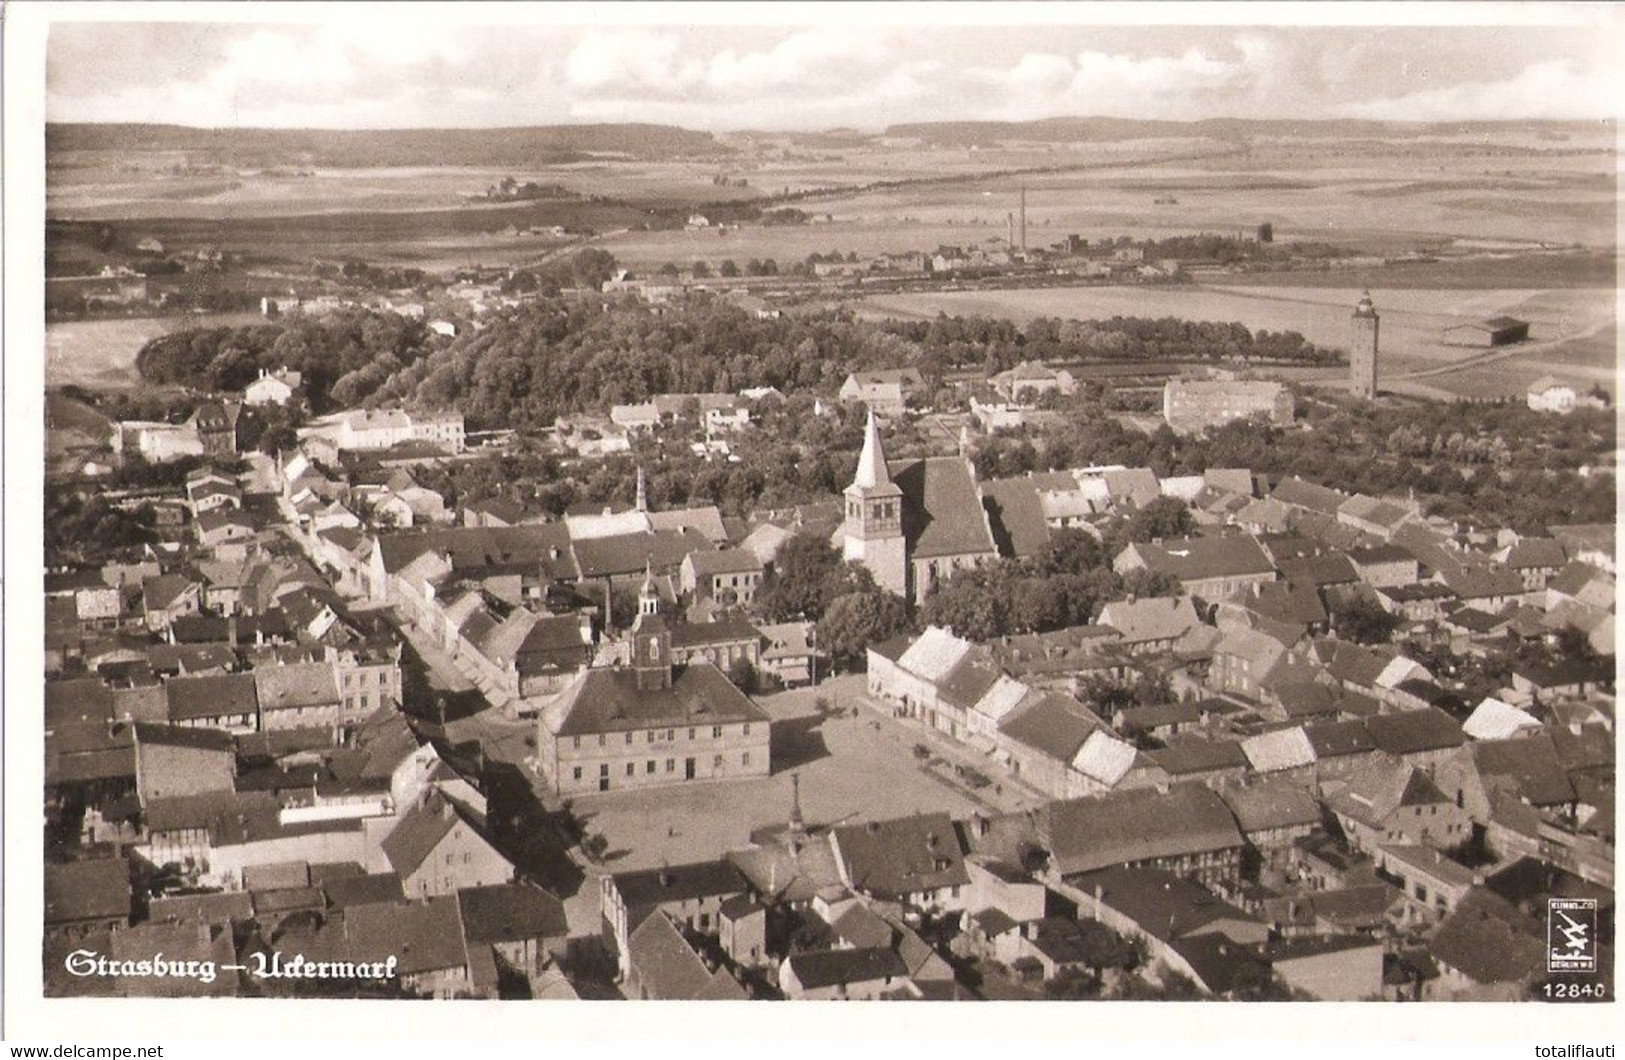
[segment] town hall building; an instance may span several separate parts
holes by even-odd
[[[631,632],[630,659],[625,665],[584,670],[542,711],[537,738],[537,765],[554,794],[564,795],[678,784],[686,782],[768,776],[770,772],[770,716],[734,685],[717,665],[703,661],[674,664],[671,628],[659,611],[659,594],[649,576],[640,592],[638,616]]]

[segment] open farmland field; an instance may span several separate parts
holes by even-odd
[[[1282,169],[1262,173],[1249,169],[1164,173],[1150,167],[1119,170],[1058,174],[913,189],[886,190],[820,201],[818,208],[847,223],[884,223],[909,218],[925,224],[985,224],[1002,229],[1019,185],[1027,186],[1029,244],[1046,245],[1074,232],[1088,239],[1204,232],[1250,232],[1258,223],[1271,222],[1278,238],[1330,243],[1363,252],[1395,252],[1415,247],[1417,243],[1489,238],[1531,244],[1612,245],[1615,196],[1590,175],[1557,177],[1533,182],[1504,177],[1492,191],[1468,191],[1465,180],[1440,189],[1405,186],[1410,174],[1404,169],[1375,167],[1329,171]],[[1480,174],[1470,182],[1480,187],[1486,179]]]
[[[707,158],[593,158],[499,169],[491,166],[299,167],[292,157],[285,166],[249,169],[186,152],[65,151],[51,156],[47,211],[52,218],[116,220],[122,238],[156,236],[170,246],[216,245],[259,257],[292,260],[341,257],[424,267],[524,263],[548,247],[500,235],[510,225],[562,226],[616,234],[600,244],[637,270],[674,262],[772,257],[782,264],[833,250],[862,255],[1004,240],[1019,188],[1027,188],[1029,245],[1047,245],[1074,233],[1090,240],[1247,231],[1268,220],[1281,240],[1310,240],[1385,255],[1453,244],[1491,244],[1511,249],[1558,245],[1611,246],[1614,232],[1613,158],[1605,143],[1576,140],[1555,145],[1513,136],[1493,152],[1477,141],[1419,140],[1391,144],[1337,139],[1298,141],[1185,137],[971,147],[869,139],[834,147],[810,146],[789,139],[739,134],[723,139],[727,149]],[[685,210],[791,192],[790,205],[833,223],[798,227],[747,227],[728,234],[646,230],[654,211]],[[505,176],[563,188],[576,197],[508,205],[473,199]],[[1544,281],[1507,276],[1510,268],[1465,283],[1489,287],[1541,286]]]
[[[135,367],[136,355],[145,343],[163,334],[187,328],[217,326],[235,326],[262,321],[256,313],[234,313],[51,323],[46,326],[45,380],[48,387],[75,385],[93,389],[110,389],[134,386],[139,382]]]
[[[452,166],[364,169],[234,170],[172,173],[162,168],[132,169],[71,159],[48,172],[47,200],[49,215],[66,219],[154,219],[181,216],[220,220],[380,211],[413,212],[512,205],[482,198],[485,190],[508,177],[545,186],[558,185],[578,195],[693,203],[752,198],[759,194],[754,188],[720,187],[711,183],[718,166],[689,163],[631,163],[597,162],[512,170]]]
[[[595,159],[505,169],[459,165],[344,168],[302,166],[290,158],[286,166],[250,168],[221,164],[197,153],[166,151],[127,155],[104,151],[65,151],[52,154],[47,173],[47,210],[52,217],[79,219],[127,219],[190,216],[214,219],[383,210],[396,211],[438,210],[482,203],[478,196],[505,177],[546,186],[558,185],[578,195],[642,204],[694,205],[889,181],[954,179],[1002,170],[1111,165],[1222,150],[1207,140],[1171,139],[1020,147],[997,151],[931,148],[888,148],[869,143],[849,150],[813,150],[740,139],[736,154],[712,159]],[[746,185],[714,183],[719,175]]]
[[[1611,382],[1613,373],[1614,291],[1571,287],[1557,290],[1372,290],[1381,318],[1381,375],[1384,383],[1422,372],[1439,372],[1425,380],[1430,386],[1464,396],[1485,397],[1514,393],[1546,371],[1587,381]],[[1100,287],[915,293],[872,297],[859,305],[865,313],[923,320],[939,314],[1003,316],[1020,321],[1042,316],[1084,319],[1118,316],[1175,317],[1194,320],[1239,321],[1254,330],[1298,331],[1317,344],[1346,350],[1350,313],[1359,291],[1324,288]],[[1473,357],[1477,351],[1444,345],[1441,332],[1448,326],[1502,313],[1531,321],[1531,342],[1499,352],[1492,384],[1483,368],[1448,372],[1449,366]]]

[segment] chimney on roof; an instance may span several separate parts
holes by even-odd
[[[675,877],[668,867],[663,866],[658,874],[658,881],[663,888],[669,888],[673,886],[675,882]]]

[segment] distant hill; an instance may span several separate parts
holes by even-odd
[[[46,126],[47,152],[98,151],[131,153],[190,152],[222,165],[259,166],[298,164],[341,168],[448,165],[507,167],[560,163],[611,154],[647,159],[716,155],[728,152],[711,134],[654,124],[596,124],[477,129],[326,130],[320,129],[207,129],[173,125],[52,123]]]
[[[1416,123],[1353,120],[1245,119],[1218,118],[1184,122],[1094,117],[1059,117],[1022,122],[976,121],[911,123],[888,126],[887,137],[915,138],[938,144],[981,145],[1014,140],[1038,142],[1080,142],[1177,137],[1242,138],[1252,136],[1285,136],[1344,139],[1468,135],[1516,129],[1556,133],[1585,131],[1594,134],[1599,126],[1594,122],[1539,121]]]

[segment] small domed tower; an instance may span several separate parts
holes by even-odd
[[[631,666],[636,676],[636,683],[640,691],[655,691],[671,688],[672,682],[671,640],[669,627],[659,612],[660,598],[649,566],[639,594],[639,612],[632,628]]]

